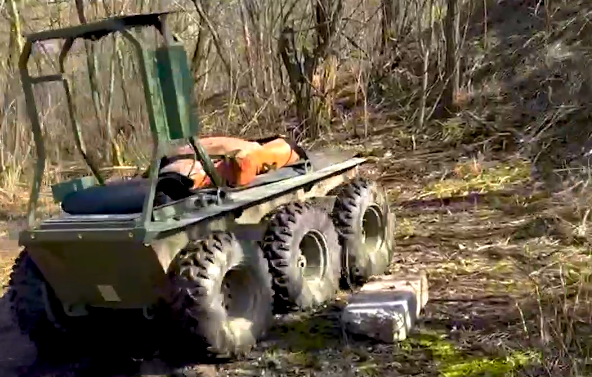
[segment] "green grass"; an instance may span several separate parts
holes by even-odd
[[[340,327],[336,323],[335,316],[320,314],[304,314],[299,319],[277,326],[272,332],[273,335],[282,339],[288,347],[290,351],[308,353],[328,348],[329,347],[338,346],[342,336]]]
[[[424,331],[407,340],[402,343],[401,348],[407,352],[411,352],[417,348],[426,350],[430,353],[437,364],[442,377],[476,377],[480,376],[497,377],[505,377],[514,375],[520,368],[531,364],[540,363],[540,357],[535,351],[513,351],[502,357],[491,357],[474,355],[461,349],[452,342],[448,340],[446,335],[435,332],[426,332]]]

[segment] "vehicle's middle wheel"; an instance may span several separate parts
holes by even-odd
[[[177,256],[169,268],[169,274],[173,291],[171,305],[174,323],[180,325],[180,338],[187,340],[179,343],[181,351],[173,347],[179,357],[193,358],[203,351],[210,357],[234,357],[245,353],[263,336],[270,325],[272,317],[272,300],[271,279],[267,263],[258,247],[254,247],[249,254],[231,233],[217,232],[206,239],[190,242]]]
[[[339,286],[340,270],[340,249],[337,232],[329,215],[324,211],[308,203],[293,202],[278,208],[271,215],[262,243],[263,252],[269,263],[270,271],[273,277],[272,284],[274,292],[274,312],[283,313],[293,310],[304,310],[323,303],[335,297]]]

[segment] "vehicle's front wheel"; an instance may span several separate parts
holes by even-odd
[[[267,263],[258,247],[254,246],[250,253],[245,250],[232,233],[216,232],[206,239],[190,242],[176,257],[168,270],[172,288],[171,307],[173,324],[179,328],[183,342],[177,341],[182,348],[187,347],[180,352],[182,357],[197,358],[203,351],[211,357],[233,357],[247,352],[266,331],[270,325],[272,317],[272,299],[271,280]]]

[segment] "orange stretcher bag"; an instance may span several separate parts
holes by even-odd
[[[237,151],[243,151],[247,153],[255,149],[259,149],[262,147],[259,143],[231,137],[209,137],[200,139],[200,142],[206,153],[211,156],[222,156],[229,155]],[[174,150],[172,155],[192,155],[194,152],[190,145],[184,145]]]
[[[231,166],[230,170],[233,172],[233,179],[232,184],[238,186],[246,185],[253,181],[257,175],[266,173],[271,170],[275,170],[296,162],[301,158],[294,150],[291,145],[283,138],[279,138],[262,145],[262,148],[258,148],[247,152],[242,151],[236,154],[236,156],[229,158],[228,162]]]
[[[262,145],[258,143],[234,138],[215,137],[201,139],[200,141],[209,155],[222,155],[226,157],[214,162],[215,170],[232,187],[248,185],[259,175],[285,166],[298,161],[301,157],[284,138],[277,138]],[[194,182],[194,188],[208,187],[212,184],[211,180],[207,175],[200,162],[191,158],[179,158],[161,168],[160,173],[175,172],[191,178]],[[194,151],[188,146],[176,149],[177,156],[189,155]]]

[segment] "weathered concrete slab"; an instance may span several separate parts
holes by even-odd
[[[392,343],[406,339],[410,331],[415,324],[422,310],[428,302],[428,284],[425,272],[421,272],[413,275],[393,275],[377,277],[363,286],[360,291],[353,294],[348,298],[348,302],[342,314],[342,321],[346,329],[353,334],[363,335],[387,343]]]

